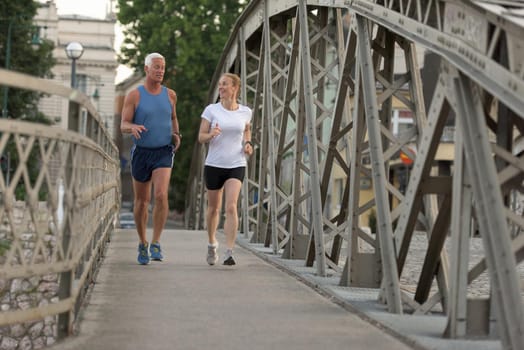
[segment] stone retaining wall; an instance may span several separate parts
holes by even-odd
[[[58,302],[58,292],[59,286],[57,273],[27,278],[0,279],[0,311],[4,312],[12,310],[25,310],[30,308],[39,307]],[[22,247],[22,255],[10,261],[10,265],[19,264],[21,259],[27,262],[32,261],[37,246],[38,232],[42,235],[40,247],[44,247],[32,263],[40,263],[50,260],[57,237],[50,230],[51,216],[46,202],[39,203],[38,211],[34,216],[36,221],[32,220],[30,211],[26,207],[26,202],[15,202],[13,227],[22,228],[19,239]],[[39,349],[52,344],[56,341],[57,329],[57,316],[51,316],[41,320],[0,327],[0,350],[24,350]],[[0,228],[0,240],[2,249],[0,249],[0,267],[7,268],[5,264],[9,248],[13,240],[11,226],[8,218],[4,212],[0,212],[1,217]]]

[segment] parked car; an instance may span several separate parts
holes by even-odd
[[[119,219],[120,223],[120,228],[127,229],[133,228],[137,227],[135,225],[134,216],[132,212],[122,212],[124,213],[120,213]]]

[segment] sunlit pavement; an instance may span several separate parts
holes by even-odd
[[[137,265],[137,236],[134,230],[117,230],[113,236],[87,304],[82,312],[79,333],[55,345],[51,349],[102,349],[106,350],[147,349],[212,349],[216,350],[297,349],[353,349],[383,349],[400,350],[412,348],[400,340],[329,300],[291,275],[240,246],[234,251],[238,264],[232,267],[220,265],[210,266],[206,263],[207,241],[205,231],[165,230],[161,241],[165,260],[144,266]],[[219,234],[220,254],[224,251],[223,235]]]

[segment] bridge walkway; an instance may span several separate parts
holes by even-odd
[[[162,238],[165,261],[143,266],[136,264],[136,233],[132,230],[115,230],[86,305],[80,315],[81,319],[78,334],[65,339],[50,348],[54,350],[116,349],[120,350],[151,349],[159,350],[194,349],[234,350],[239,349],[302,349],[381,349],[402,350],[414,348],[407,343],[349,311],[278,267],[241,246],[236,250],[237,266],[229,267],[218,265],[209,267],[205,261],[206,243],[204,231],[166,230]],[[223,235],[218,238],[224,248]]]

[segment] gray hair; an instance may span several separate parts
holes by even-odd
[[[145,66],[146,66],[150,67],[152,63],[152,60],[158,58],[165,60],[164,56],[163,56],[160,54],[155,52],[147,55],[145,59]]]

